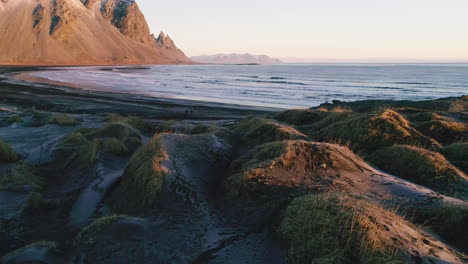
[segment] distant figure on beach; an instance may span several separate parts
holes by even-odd
[[[190,110],[190,119],[194,118],[193,117],[193,110]]]

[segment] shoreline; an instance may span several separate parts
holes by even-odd
[[[143,95],[108,91],[98,91],[67,83],[56,82],[39,78],[16,78],[24,72],[43,70],[41,67],[15,68],[0,68],[0,89],[3,103],[29,107],[34,106],[39,110],[43,110],[72,113],[104,114],[113,112],[128,115],[136,115],[148,118],[171,119],[184,119],[186,110],[195,112],[194,119],[201,120],[211,119],[215,120],[226,119],[239,119],[248,115],[261,115],[270,116],[284,110],[279,108],[249,106],[173,98],[155,97]]]

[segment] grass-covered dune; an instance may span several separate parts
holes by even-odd
[[[276,141],[287,140],[306,139],[308,137],[292,127],[282,124],[274,120],[261,118],[247,118],[239,121],[235,124],[231,128],[234,134],[236,134],[242,143],[248,145],[253,146],[261,144],[268,142],[272,142]]]
[[[441,152],[447,159],[466,173],[468,173],[468,142],[464,143],[457,143],[446,146],[441,150]]]
[[[328,193],[304,196],[293,201],[288,207],[276,231],[288,246],[288,263],[294,264],[305,263],[334,263],[338,264],[353,263],[371,264],[384,263],[464,263],[463,256],[454,252],[452,249],[421,229],[405,220],[400,216],[379,206],[361,199],[341,194]]]
[[[462,172],[451,164],[439,153],[412,146],[402,145],[396,145],[391,147],[383,148],[369,156],[369,161],[384,171],[418,184],[420,184],[445,194],[457,197],[467,197],[468,193],[468,177]]]
[[[321,120],[325,116],[325,112],[316,111],[309,109],[293,109],[291,110],[287,110],[280,113],[275,116],[275,119],[279,121],[294,125],[309,125]]]
[[[351,102],[334,101],[333,103],[325,103],[312,109],[321,109],[330,110],[338,107],[349,109],[354,112],[359,112],[366,113],[375,111],[384,108],[409,108],[419,112],[426,111],[440,111],[459,112],[468,110],[468,95],[458,97],[444,98],[433,100],[417,101],[401,100],[397,101],[389,100],[371,100]]]
[[[30,186],[35,189],[41,189],[44,184],[44,180],[41,176],[37,175],[36,167],[24,161],[21,161],[16,164],[16,166],[8,170],[2,174],[0,172],[0,190],[5,189],[13,190],[17,189],[21,189],[26,186]]]
[[[117,212],[132,215],[146,215],[151,214],[158,210],[158,205],[164,181],[164,169],[160,163],[166,158],[160,142],[160,137],[156,136],[149,141],[149,143],[138,149],[131,158],[119,184],[113,192],[110,199],[111,206]]]
[[[425,135],[435,139],[439,142],[443,144],[448,144],[463,141],[468,141],[468,123],[453,122],[443,121],[435,120],[437,121],[432,121],[426,122],[416,126],[416,129]]]
[[[0,162],[15,162],[19,160],[20,158],[18,154],[15,151],[10,144],[4,141],[0,140]]]
[[[309,135],[314,139],[318,141],[328,141],[345,143],[349,143],[350,147],[360,153],[370,153],[380,148],[391,146],[395,144],[400,144],[413,145],[431,149],[437,149],[441,147],[439,143],[433,139],[422,134],[411,126],[410,122],[400,114],[392,110],[385,110],[375,114],[364,114],[343,118],[337,122],[333,122],[325,125],[319,124],[315,127],[311,127]]]

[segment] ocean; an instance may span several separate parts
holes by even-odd
[[[349,101],[372,99],[399,100],[422,100],[464,95],[468,94],[468,64],[282,64],[280,65],[160,65],[140,67],[88,67],[54,68],[26,73],[31,76],[43,78],[56,82],[70,83],[82,88],[103,91],[120,92],[167,98],[174,98],[242,105],[282,108],[300,108],[311,107],[334,100]]]

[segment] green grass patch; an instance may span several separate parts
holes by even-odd
[[[61,165],[63,168],[67,168],[71,166],[78,166],[78,167],[91,165],[95,162],[99,146],[99,141],[96,139],[88,140],[83,134],[74,132],[63,139],[61,141],[55,149],[56,155],[60,160]]]
[[[106,121],[110,123],[122,123],[127,124],[141,131],[142,132],[154,132],[155,130],[155,126],[150,123],[139,117],[131,116],[127,117],[116,114],[110,114],[106,117]]]
[[[160,164],[165,158],[164,153],[161,147],[160,139],[157,135],[149,141],[149,143],[139,148],[133,155],[128,164],[121,181],[111,196],[111,205],[116,212],[132,215],[146,215],[151,214],[157,210],[164,181],[164,171]]]
[[[127,149],[131,152],[133,152],[139,148],[142,144],[141,138],[139,137],[132,136],[125,139],[124,143]]]
[[[20,123],[24,121],[23,120],[20,116],[16,115],[15,115],[8,117],[7,123],[8,122],[10,124],[16,123]]]
[[[287,110],[280,113],[275,117],[276,120],[290,124],[298,126],[305,125],[309,125],[317,122],[323,118],[324,114],[324,113],[307,109],[295,109],[291,110]]]
[[[20,158],[19,156],[11,146],[10,144],[4,141],[0,140],[0,162],[17,162]]]
[[[156,132],[159,133],[175,133],[177,129],[176,129],[175,125],[177,122],[172,120],[168,120],[168,121],[161,122],[157,127]]]
[[[113,215],[111,216],[107,216],[99,218],[95,220],[87,226],[85,227],[79,232],[74,241],[74,244],[77,245],[80,243],[93,241],[94,237],[101,231],[106,227],[107,227],[120,220],[126,217],[127,216],[121,215]],[[87,241],[83,241],[86,237]]]
[[[261,118],[248,118],[241,120],[232,126],[232,132],[242,139],[240,140],[250,145],[257,145],[269,142],[287,140],[306,139],[307,137],[293,128],[289,126],[283,125],[278,122],[274,120],[265,119]]]
[[[101,139],[102,150],[107,153],[108,153],[119,156],[124,156],[130,153],[129,152],[129,151],[125,144],[118,140],[114,138],[103,138],[105,139]]]
[[[39,190],[44,186],[44,181],[42,177],[38,176],[36,172],[36,168],[32,165],[24,161],[20,161],[14,168],[10,169],[6,172],[0,177],[0,189],[13,189],[27,185],[31,185],[34,189]]]
[[[26,126],[33,127],[39,127],[44,125],[47,124],[50,119],[50,115],[44,113],[36,110],[34,108],[26,111],[22,114],[22,117]]]
[[[33,211],[42,210],[46,205],[46,203],[41,194],[37,192],[31,192],[28,196],[24,205],[24,209],[26,210]]]
[[[94,130],[89,133],[86,134],[86,137],[90,139],[101,138],[114,138],[120,141],[125,140],[128,136],[137,134],[127,125],[118,123],[109,123],[111,124],[107,124],[100,128]]]
[[[63,126],[74,126],[79,124],[80,122],[75,118],[71,116],[63,114],[59,114],[52,117],[52,118],[49,123],[56,124]]]

